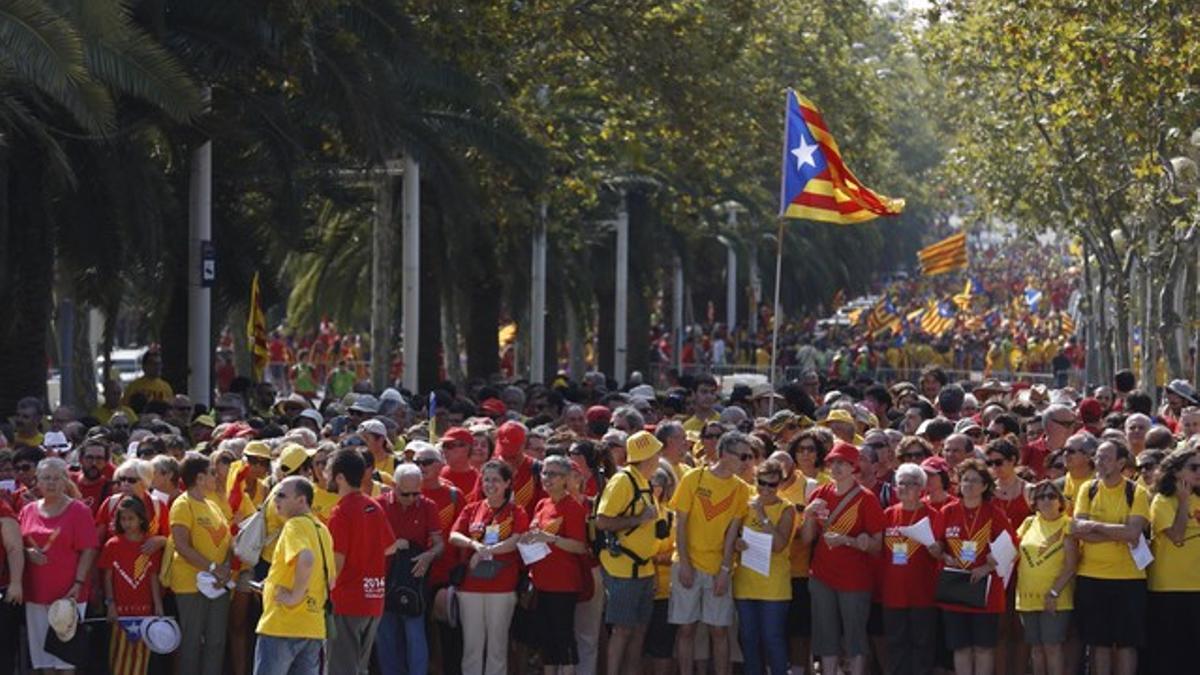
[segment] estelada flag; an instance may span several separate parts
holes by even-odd
[[[256,271],[252,281],[249,307],[247,329],[247,335],[252,364],[252,378],[256,383],[262,380],[264,371],[269,359],[269,353],[266,328],[266,320],[261,305],[259,279],[259,275]]]
[[[960,232],[924,248],[917,253],[922,276],[931,276],[957,270],[966,269],[968,261],[965,233]]]
[[[904,199],[893,199],[877,194],[861,184],[844,163],[837,145],[816,106],[811,101],[788,89],[787,96],[781,187],[780,217],[801,218],[838,224],[860,223],[881,216],[895,216],[904,209]]]

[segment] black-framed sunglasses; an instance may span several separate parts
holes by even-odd
[[[438,463],[438,459],[428,458],[414,460],[414,464],[420,467],[426,467]]]
[[[123,476],[116,479],[117,482],[124,484],[136,484],[141,482],[139,478],[130,476]]]
[[[779,485],[781,481],[768,481],[760,478],[756,480],[758,487],[776,489]]]

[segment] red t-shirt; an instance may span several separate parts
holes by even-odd
[[[430,547],[430,534],[440,531],[436,506],[433,501],[423,496],[416,498],[411,506],[405,508],[400,504],[394,491],[386,491],[376,501],[383,508],[393,534],[393,539],[404,539],[409,542],[410,547],[417,547],[424,550]]]
[[[148,536],[170,536],[169,519],[169,509],[161,503],[154,499],[148,492],[140,497],[150,521]],[[105,541],[118,534],[119,528],[117,521],[117,510],[121,502],[127,495],[120,493],[108,496],[96,511],[95,525],[106,527],[103,537]]]
[[[540,477],[534,475],[535,461],[527,455],[522,455],[519,459],[518,466],[513,470],[511,487],[513,500],[517,506],[524,510],[527,516],[531,517],[535,507],[540,500],[547,497],[540,483]],[[482,488],[482,476],[481,474],[468,498],[472,502],[484,499]]]
[[[1020,464],[1031,469],[1038,480],[1045,478],[1045,460],[1051,453],[1044,436],[1026,445],[1021,451],[1020,458]]]
[[[36,502],[28,504],[21,510],[19,520],[21,533],[26,547],[37,547],[45,553],[48,560],[44,565],[26,564],[24,574],[25,601],[39,604],[49,604],[65,596],[70,590],[75,578],[79,558],[84,551],[97,548],[96,530],[91,512],[86,505],[77,500],[72,500],[62,512],[51,518],[42,517]],[[86,602],[89,594],[90,584],[84,583],[78,600]]]
[[[0,589],[5,588],[9,585],[10,576],[7,564],[7,555],[0,555]],[[9,503],[6,499],[0,499],[0,521],[7,519],[11,519],[17,522],[17,515]]]
[[[523,509],[515,508],[510,500],[495,511],[485,499],[470,504],[460,513],[452,531],[460,533],[473,540],[491,544],[498,544],[517,534],[522,534],[528,530],[530,520]],[[500,571],[491,579],[481,579],[468,572],[460,590],[464,592],[495,593],[513,592],[516,588],[521,562],[518,551],[514,550],[508,553],[497,555],[493,559],[502,563]]]
[[[564,495],[557,503],[547,496],[536,505],[530,527],[564,538],[586,542],[586,512],[582,504],[569,495]],[[580,567],[577,554],[567,552],[552,544],[548,544],[551,553],[530,566],[531,582],[536,589],[551,592],[578,592],[581,588]]]
[[[158,551],[151,555],[142,554],[141,547],[143,542],[129,540],[124,535],[109,537],[101,552],[97,565],[101,570],[111,570],[113,590],[118,616],[148,616],[154,614],[152,580],[160,568],[162,552]]]
[[[872,558],[869,553],[847,546],[830,547],[822,537],[827,531],[854,537],[863,533],[871,535],[881,533],[884,528],[883,512],[875,495],[861,486],[851,503],[840,512],[835,520],[818,527],[818,538],[814,546],[810,575],[836,590],[843,591],[870,591],[873,585]],[[831,513],[836,510],[843,497],[836,493],[836,483],[829,483],[816,489],[810,497],[810,502],[819,498],[825,501]]]
[[[993,502],[1003,510],[1010,524],[1014,529],[1024,522],[1025,519],[1033,513],[1032,509],[1022,493],[1010,500],[1005,500],[993,495]]]
[[[944,554],[955,561],[953,567],[970,570],[986,564],[991,542],[1003,531],[1007,531],[1015,544],[1016,536],[1003,509],[992,501],[985,501],[978,508],[968,509],[960,502],[949,504],[942,510],[944,533],[942,539]],[[991,585],[986,608],[981,609],[938,603],[941,608],[966,613],[1003,613],[1005,609],[1005,591],[1002,579],[994,571],[991,575]]]
[[[902,504],[895,504],[884,511],[885,526],[883,547],[880,557],[880,598],[884,607],[891,608],[933,607],[940,562],[930,554],[927,548],[901,535],[898,529],[915,524],[924,518],[929,519],[936,540],[944,536],[941,513],[921,503],[915,511],[904,511]]]
[[[449,535],[456,519],[466,504],[465,494],[443,479],[438,486],[433,488],[422,487],[422,495],[435,503],[439,528],[446,544],[443,553],[432,565],[428,573],[429,584],[435,588],[448,583],[450,571],[459,561],[459,549],[448,544]]]
[[[383,508],[374,500],[357,490],[341,497],[331,510],[328,526],[332,536],[334,552],[345,556],[344,564],[332,588],[332,597],[335,613],[345,616],[380,617],[383,611],[387,565],[385,551],[396,539]]]
[[[480,477],[479,472],[473,467],[469,467],[464,471],[458,472],[454,471],[448,466],[444,466],[441,471],[441,478],[446,480],[459,489],[463,496],[467,496],[468,500],[475,489]]]
[[[107,497],[117,491],[112,479],[115,472],[115,466],[111,463],[106,463],[101,472],[101,476],[95,481],[87,481],[82,472],[71,473],[71,477],[81,495],[80,500],[89,507],[92,513],[96,514],[102,503]]]

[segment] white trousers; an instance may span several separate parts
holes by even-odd
[[[459,592],[457,596],[459,607],[459,618],[463,635],[462,672],[466,675],[506,675],[510,625],[517,600],[515,592],[491,593]]]

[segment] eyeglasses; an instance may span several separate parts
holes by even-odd
[[[401,497],[410,498],[414,498],[420,496],[421,493],[418,491],[411,492],[405,491],[397,491],[397,495]]]
[[[879,449],[888,448],[890,444],[883,442],[874,442],[870,443],[866,443],[862,446],[865,448]]]
[[[104,462],[106,459],[106,457],[102,455],[85,455],[82,457],[82,461],[97,462]]]
[[[989,459],[985,461],[986,465],[993,468],[1002,466],[1006,461],[1003,459]]]
[[[118,483],[127,484],[136,484],[141,482],[139,478],[130,476],[123,476],[116,479]]]
[[[1085,453],[1083,449],[1077,447],[1065,446],[1064,450],[1066,454]]]
[[[1058,496],[1052,493],[1042,493],[1034,496],[1034,501],[1052,500],[1056,501],[1060,498]]]
[[[909,488],[918,488],[922,487],[920,483],[915,481],[906,480],[898,482],[898,487]]]
[[[544,478],[560,478],[568,475],[564,472],[558,471],[542,471],[540,475]]]
[[[761,479],[757,479],[756,482],[759,487],[765,488],[769,488],[773,489],[777,488],[781,481],[768,481]]]
[[[432,465],[438,463],[438,459],[428,458],[419,459],[413,461],[417,466],[424,467]]]

